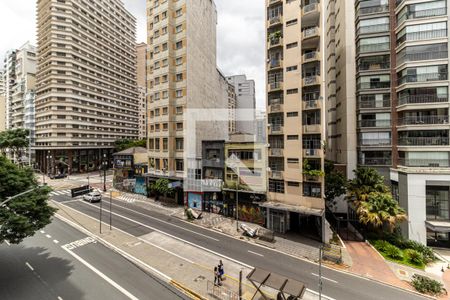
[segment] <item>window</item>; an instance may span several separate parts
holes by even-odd
[[[299,159],[297,158],[287,158],[287,163],[290,164],[297,164],[299,163]]]
[[[175,161],[176,167],[176,171],[184,171],[184,161],[181,159],[176,159]]]
[[[301,185],[299,184],[301,183],[297,182],[288,181],[287,184],[289,187],[298,187]]]
[[[182,16],[182,9],[178,9],[177,11],[176,9],[176,17],[178,17]]]
[[[297,66],[290,66],[286,68],[287,73],[288,72],[297,70]]]
[[[298,46],[298,43],[296,42],[292,43],[290,43],[286,45],[286,48],[289,49],[294,48]]]
[[[167,43],[163,43],[162,46],[162,51],[167,51],[168,48],[168,44]]]
[[[181,90],[176,90],[176,98],[180,98],[183,97],[183,91]]]
[[[287,135],[287,140],[298,140],[299,136],[297,135]]]
[[[161,33],[162,35],[167,34],[167,27],[163,27],[161,30]]]
[[[357,52],[359,49],[359,53],[375,52],[380,51],[388,51],[390,47],[390,40],[389,36],[380,36],[382,37],[366,38],[362,39],[358,42],[357,47]]]
[[[446,221],[450,220],[449,193],[449,186],[434,186],[426,185],[426,216],[427,220],[446,220]]]
[[[182,25],[178,25],[178,27],[177,25],[175,29],[176,33],[180,33],[182,30]]]
[[[183,42],[182,41],[178,41],[175,46],[175,49],[178,50],[182,48],[183,46]]]
[[[183,129],[183,123],[176,123],[176,130],[178,131],[182,131]]]
[[[297,117],[298,116],[298,112],[287,112],[287,117]]]
[[[288,89],[287,92],[288,96],[290,94],[297,94],[298,93],[298,89]]]
[[[163,138],[163,151],[167,151],[168,149],[168,138]]]
[[[162,111],[162,113],[163,115],[167,115],[168,113],[168,107],[164,107]]]
[[[184,139],[182,138],[176,138],[175,140],[176,146],[176,150],[179,151],[183,150],[184,148]]]
[[[291,26],[297,24],[297,19],[292,19],[294,20],[290,20],[286,22],[286,26]]]
[[[163,91],[162,93],[162,97],[163,99],[167,99],[168,97],[168,91]]]
[[[178,57],[177,59],[176,57],[175,63],[178,67],[180,65],[184,62],[183,61],[182,57]]]
[[[176,81],[178,82],[183,80],[183,74],[182,73],[178,73],[177,75],[176,73]]]
[[[284,193],[285,191],[284,187],[284,183],[283,181],[273,180],[270,179],[269,182],[269,192],[280,193]]]
[[[176,114],[179,115],[183,114],[183,107],[182,106],[178,106],[177,108],[176,106]]]

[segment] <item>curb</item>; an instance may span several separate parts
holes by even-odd
[[[190,289],[178,282],[174,280],[171,280],[170,283],[171,284],[174,286],[179,290],[185,293],[186,295],[195,300],[208,300],[208,299],[204,297]]]

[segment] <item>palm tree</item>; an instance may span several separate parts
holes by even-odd
[[[390,233],[392,233],[398,223],[405,221],[407,218],[405,211],[399,206],[398,202],[394,200],[390,193],[372,192],[368,194],[366,201],[360,201],[356,211],[357,211],[358,216],[361,223],[378,228],[387,227]]]
[[[375,169],[369,168],[359,168],[354,170],[355,178],[349,181],[347,191],[348,191],[347,200],[351,201],[357,208],[360,202],[366,201],[369,194],[373,192],[382,193],[389,193],[389,188],[385,184],[384,177],[379,174]]]

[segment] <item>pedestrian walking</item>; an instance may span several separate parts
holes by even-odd
[[[221,281],[223,280],[224,270],[224,268],[222,260],[219,261],[218,269],[219,277]]]
[[[218,267],[214,267],[214,285],[219,285],[219,276]]]

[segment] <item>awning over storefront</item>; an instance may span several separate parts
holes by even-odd
[[[307,207],[299,205],[293,205],[276,202],[270,201],[269,201],[258,204],[262,207],[284,211],[294,212],[307,215],[322,216],[324,212],[324,209],[319,209]]]
[[[280,296],[284,299],[301,299],[306,291],[306,287],[303,283],[293,279],[282,276],[278,274],[267,271],[260,268],[255,268],[247,275],[247,279],[256,287],[256,291],[252,298],[253,299],[258,292],[262,295],[264,299],[268,299],[266,295],[261,291],[261,287],[264,286],[269,287],[278,291]]]
[[[427,220],[425,222],[427,229],[429,229],[435,232],[441,232],[445,233],[450,232],[450,222],[448,221],[433,221]]]

